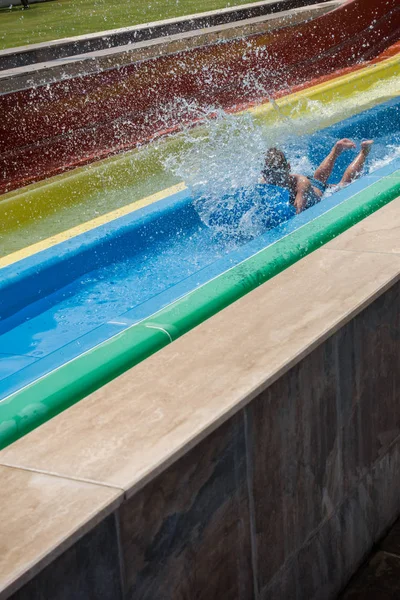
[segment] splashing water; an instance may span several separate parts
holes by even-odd
[[[384,155],[381,157],[376,157],[375,159],[372,155],[368,171],[369,174],[387,165],[394,160],[400,158],[400,138],[399,140],[399,144],[388,144],[384,151]]]
[[[260,99],[258,103],[260,105],[267,99],[272,106],[279,118],[288,128],[288,132],[296,133],[297,129],[296,122],[289,116],[285,114],[275,99],[272,94],[253,72],[248,72],[242,81],[244,89],[248,88],[252,94],[256,93],[256,97]],[[288,95],[292,91],[283,80],[280,84],[280,89],[286,89]]]
[[[326,104],[305,98],[299,102],[287,105],[284,112],[272,97],[270,101],[278,116],[274,123],[269,119],[267,126],[252,111],[233,114],[214,106],[204,107],[178,100],[174,109],[182,112],[191,122],[201,123],[203,127],[186,126],[181,134],[182,144],[178,152],[171,153],[162,160],[165,170],[184,181],[191,191],[196,209],[202,221],[222,234],[220,226],[216,227],[212,216],[223,207],[231,209],[238,204],[248,208],[243,211],[235,231],[239,236],[252,237],[260,233],[260,207],[263,203],[257,192],[257,184],[260,179],[265,152],[268,147],[278,145],[285,153],[291,164],[292,172],[312,176],[319,163],[329,151],[339,133],[330,134],[326,132],[309,136],[310,132],[335,123],[358,112],[363,105],[367,109],[376,104],[379,97],[384,102],[399,85],[399,77],[394,77],[383,85],[379,83],[359,94],[356,99],[346,98]],[[376,143],[367,168],[368,174],[399,156],[400,150],[397,140],[391,136]],[[268,90],[253,78],[247,82],[252,92],[258,84],[257,96],[269,97]],[[339,160],[334,178],[343,171],[350,155],[345,155],[342,164]],[[232,237],[232,229],[227,224],[225,234]],[[305,102],[308,108],[303,112]]]
[[[258,203],[256,196],[251,203],[245,190],[253,190],[259,180],[266,148],[270,145],[267,131],[256,124],[251,114],[245,113],[238,115],[229,114],[219,108],[209,107],[208,111],[198,116],[205,123],[200,136],[196,129],[187,128],[183,131],[184,149],[179,154],[167,156],[164,161],[165,168],[184,180],[190,189],[194,199],[194,205],[200,217],[205,224],[209,225],[212,215],[222,207],[231,208],[236,204],[249,204],[248,210],[245,210],[236,229],[238,234],[256,235],[259,230],[259,224],[256,216]],[[227,226],[226,234],[232,235],[231,227]],[[221,234],[221,228],[217,226],[216,231]]]

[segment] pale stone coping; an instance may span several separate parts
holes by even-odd
[[[385,208],[378,211],[368,218],[363,220],[324,246],[325,250],[334,250],[364,252],[383,252],[387,253],[400,254],[400,198],[388,204]]]
[[[0,546],[0,600],[6,599],[26,583],[85,534],[93,528],[116,509],[123,500],[122,490],[80,482],[27,470],[0,466],[0,503],[1,509]]]
[[[47,62],[0,71],[0,94],[10,93],[92,73],[104,71],[161,56],[168,55],[187,50],[260,33],[266,33],[290,25],[294,25],[324,14],[343,4],[347,0],[329,0],[329,1],[289,11],[243,20],[236,23],[232,23],[210,27],[202,31],[196,30],[92,52]]]
[[[126,497],[130,497],[253,399],[400,279],[400,197],[332,241],[286,270],[148,359],[0,452],[0,511],[3,517],[0,538],[0,598],[5,598],[31,578],[115,508]],[[51,520],[44,522],[61,496],[62,506]]]

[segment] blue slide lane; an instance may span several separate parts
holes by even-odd
[[[283,222],[275,226],[273,210],[264,220],[264,231],[252,239],[246,238],[229,228],[222,234],[204,224],[195,209],[189,191],[184,191],[2,269],[0,284],[0,400],[77,356],[152,314],[292,232],[384,177],[389,176],[400,168],[400,158],[395,158],[372,173],[363,177],[296,217],[288,206],[286,194],[266,187],[265,202],[271,203],[271,197],[284,211]],[[372,137],[376,140],[372,156],[384,158],[392,148],[400,147],[399,100],[393,100],[318,133],[287,141],[285,149],[290,153],[305,153],[319,163],[337,138],[350,137],[359,140]],[[349,159],[348,155],[339,160],[332,179],[335,184]],[[224,211],[216,221],[232,220],[232,213]],[[239,212],[247,209],[243,194],[236,207]]]

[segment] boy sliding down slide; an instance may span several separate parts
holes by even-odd
[[[271,148],[266,152],[264,167],[262,173],[263,178],[262,183],[288,188],[290,195],[290,203],[294,205],[297,214],[319,202],[328,186],[327,182],[338,157],[344,150],[356,148],[355,142],[345,138],[336,142],[330,153],[319,166],[311,178],[289,172],[291,168],[283,152],[276,148]],[[361,143],[361,150],[355,159],[347,168],[338,186],[343,186],[350,183],[360,175],[374,140],[368,140]]]

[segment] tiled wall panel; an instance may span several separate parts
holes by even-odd
[[[243,417],[240,413],[232,419],[129,500],[123,504],[120,510],[121,541],[126,579],[126,597],[133,600],[140,598],[184,600],[189,599],[208,600],[212,598],[221,598],[225,600],[248,599],[253,598],[249,512],[247,491],[244,429]]]
[[[98,525],[48,566],[32,580],[12,596],[13,600],[122,600],[122,596],[115,513],[105,519]]]
[[[370,550],[400,513],[400,287],[397,283],[280,378],[243,409],[121,505],[116,513],[104,521],[14,595],[14,600],[88,598],[139,600],[265,600],[329,600],[335,597]]]

